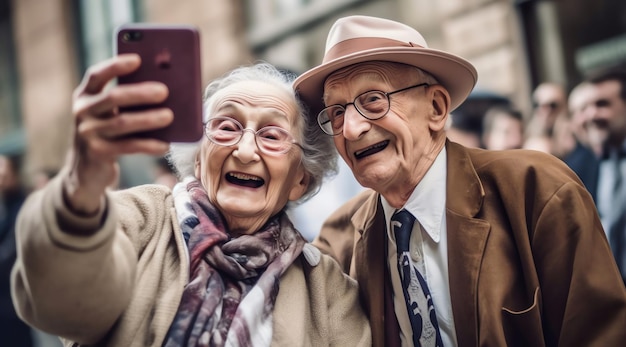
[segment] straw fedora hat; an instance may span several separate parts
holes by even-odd
[[[324,82],[329,75],[340,69],[354,64],[372,61],[384,61],[402,63],[417,67],[433,75],[448,91],[451,97],[451,111],[460,105],[467,97],[477,82],[477,73],[474,67],[464,59],[446,52],[434,49],[428,48],[426,41],[418,31],[402,23],[380,18],[364,16],[351,16],[338,19],[331,28],[327,38],[325,53],[322,64],[307,71],[298,77],[294,82],[294,87],[304,102],[309,106],[313,117],[325,106],[322,99]]]

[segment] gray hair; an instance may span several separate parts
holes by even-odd
[[[309,175],[309,184],[306,191],[296,204],[304,202],[316,194],[319,190],[323,181],[337,174],[337,154],[331,137],[325,134],[317,124],[309,118],[308,110],[296,95],[292,87],[292,82],[297,76],[293,73],[279,70],[270,64],[261,62],[253,65],[239,67],[222,77],[212,81],[206,88],[204,95],[203,116],[205,123],[208,119],[217,92],[235,83],[249,81],[258,81],[267,83],[283,89],[291,95],[299,113],[295,121],[296,128],[299,132],[300,143],[303,149],[302,162],[304,169]],[[180,179],[194,175],[195,158],[203,140],[194,143],[172,143],[167,158],[175,169]]]
[[[416,67],[413,69],[416,73],[416,79],[421,83],[426,83],[430,85],[432,85],[439,84],[438,80],[431,74],[428,72],[422,69]]]

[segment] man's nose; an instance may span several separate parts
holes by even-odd
[[[343,130],[343,135],[345,139],[351,140],[355,140],[359,138],[371,128],[371,124],[369,120],[362,116],[357,110],[355,105],[351,104],[346,106],[344,117]]]

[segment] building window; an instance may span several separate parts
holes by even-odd
[[[626,12],[626,1],[606,0],[589,1],[585,0],[558,1],[530,0],[515,0],[522,21],[532,81],[534,86],[544,81],[562,81],[570,88],[577,84],[590,72],[599,69],[626,64],[626,22],[623,17]]]
[[[92,0],[90,1],[77,1],[80,27],[81,27],[79,39],[80,43],[83,69],[100,61],[107,59],[113,55],[113,36],[116,28],[123,24],[139,20],[138,1],[134,0]]]
[[[373,0],[248,0],[245,4],[246,8],[248,40],[254,53],[260,54],[267,48],[278,43],[286,38],[306,31],[321,21],[342,11],[353,8],[358,5]]]
[[[18,69],[16,63],[14,37],[13,39],[11,1],[5,0],[0,0],[0,53],[0,92],[0,153],[13,153],[23,151],[24,141],[19,98],[20,99],[17,73]]]

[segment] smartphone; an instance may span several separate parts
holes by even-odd
[[[135,106],[120,109],[120,111],[136,111],[159,107],[166,107],[172,109],[174,116],[174,121],[167,127],[152,131],[135,134],[132,136],[149,137],[169,142],[195,142],[202,138],[203,132],[200,46],[198,30],[194,26],[134,23],[122,25],[116,30],[115,43],[117,54],[130,53],[140,54],[142,64],[134,73],[118,77],[117,84],[124,84],[148,81],[158,81],[167,85],[169,92],[168,98],[161,104]]]

